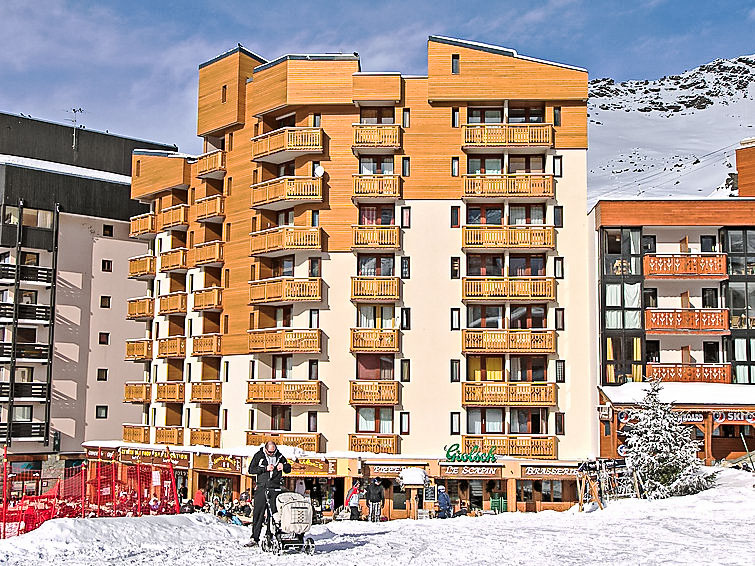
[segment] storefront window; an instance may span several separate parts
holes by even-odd
[[[392,489],[392,501],[394,510],[406,510],[406,493],[402,491],[399,483],[394,479]]]
[[[542,483],[542,501],[551,502],[563,502],[563,488],[561,480],[544,480]]]
[[[517,502],[531,502],[534,500],[533,493],[533,480],[518,480],[517,483]]]

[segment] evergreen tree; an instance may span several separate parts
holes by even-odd
[[[697,455],[701,443],[692,437],[692,426],[684,425],[682,414],[672,411],[671,404],[661,402],[659,397],[662,387],[660,380],[651,381],[645,397],[639,404],[638,408],[630,411],[630,420],[626,427],[627,464],[638,474],[648,498],[664,498],[672,496],[693,494],[712,487],[715,474],[708,474],[703,471]]]

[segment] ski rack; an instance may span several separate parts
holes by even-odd
[[[624,459],[598,459],[583,461],[578,468],[577,482],[579,503],[579,511],[583,511],[585,503],[595,502],[599,508],[603,510],[605,501],[615,500],[627,498],[640,498],[642,493],[641,483],[636,473],[628,467]]]

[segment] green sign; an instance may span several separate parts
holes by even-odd
[[[458,443],[443,447],[446,452],[446,460],[450,462],[490,463],[494,463],[497,459],[494,447],[487,452],[480,452],[479,446],[475,445],[472,446],[469,452],[462,452]]]

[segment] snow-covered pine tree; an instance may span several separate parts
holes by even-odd
[[[648,498],[664,498],[672,496],[693,494],[712,487],[715,474],[708,474],[703,471],[697,456],[700,442],[693,438],[691,427],[683,424],[683,419],[681,413],[672,411],[671,404],[660,402],[660,394],[662,385],[659,379],[651,382],[644,398],[639,404],[638,408],[630,411],[630,420],[626,425],[627,464],[638,474]]]

